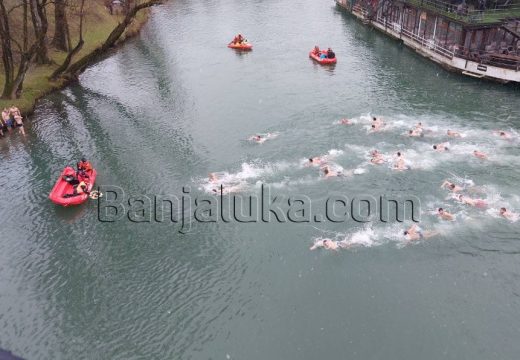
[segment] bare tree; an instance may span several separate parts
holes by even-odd
[[[38,41],[34,42],[30,47],[28,45],[29,41],[28,37],[27,20],[28,15],[27,6],[27,0],[22,0],[23,12],[23,37],[22,46],[11,34],[9,20],[9,11],[5,8],[4,0],[0,0],[0,37],[2,49],[2,59],[4,68],[5,80],[4,86],[2,94],[2,98],[13,99],[20,96],[23,86],[23,82],[31,61],[34,57],[38,49],[39,45]],[[14,57],[13,44],[17,47],[20,57],[17,71]]]
[[[2,49],[2,59],[4,67],[5,81],[3,93],[2,97],[6,97],[11,91],[15,73],[14,66],[14,61],[12,51],[12,46],[8,14],[3,0],[0,0],[0,33]]]
[[[107,51],[116,44],[124,32],[134,19],[138,12],[144,9],[157,5],[162,4],[165,0],[150,0],[141,2],[134,1],[134,5],[127,13],[122,22],[117,25],[109,35],[103,44],[71,65],[64,73],[65,76],[70,77],[75,77],[80,73],[85,70],[85,68],[97,60]]]
[[[30,64],[36,58],[37,63],[49,63],[47,44],[47,32],[48,24],[44,6],[54,3],[55,7],[66,6],[65,0],[20,0],[8,10],[5,3],[13,4],[8,0],[0,0],[0,43],[5,77],[5,81],[1,98],[13,99],[21,96],[24,80]],[[162,4],[165,0],[152,0],[128,2],[131,6],[123,19],[111,32],[103,44],[72,64],[73,58],[80,52],[84,44],[83,32],[84,22],[84,10],[85,0],[81,0],[79,15],[80,19],[79,26],[79,39],[75,47],[71,48],[69,39],[67,46],[69,51],[65,60],[54,72],[50,77],[53,81],[61,77],[74,78],[88,66],[99,59],[103,54],[116,44],[140,11],[155,5]],[[11,12],[16,8],[23,7],[22,40],[19,35],[13,36],[9,21]],[[29,33],[29,24],[31,20],[34,33],[34,39]],[[65,34],[68,39],[70,34]],[[58,11],[66,11],[66,8]],[[63,15],[58,13],[58,17]]]

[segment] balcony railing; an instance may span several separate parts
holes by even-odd
[[[496,5],[492,8],[481,9],[472,9],[461,4],[457,5],[441,0],[403,0],[404,2],[415,6],[434,11],[447,17],[464,22],[472,24],[484,24],[499,23],[507,19],[520,18],[520,6],[518,3],[509,5]]]
[[[388,21],[383,17],[381,16],[381,12],[379,12],[374,20],[375,21],[398,34],[413,40],[414,42],[419,44],[421,47],[439,54],[450,59],[452,59],[454,55],[454,51],[440,44],[432,38],[426,38],[412,32],[402,27],[397,23]]]

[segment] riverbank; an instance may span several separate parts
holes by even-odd
[[[48,79],[53,72],[64,60],[67,55],[67,53],[49,48],[49,55],[53,63],[49,65],[40,65],[32,64],[26,76],[24,83],[24,89],[22,95],[19,99],[0,99],[0,108],[15,106],[21,110],[23,116],[26,117],[32,114],[38,100],[43,97],[54,91],[59,90],[66,86],[71,82],[61,79],[55,82]],[[85,43],[82,49],[75,57],[76,60],[92,51],[101,45],[119,22],[123,19],[123,15],[110,15],[109,11],[101,0],[90,3],[86,10],[83,36]],[[118,42],[120,44],[137,35],[149,18],[149,9],[145,9],[137,14],[135,19]],[[78,30],[79,24],[75,23],[73,19],[69,19],[72,45],[76,43],[78,38]],[[49,36],[52,36],[54,26],[53,23],[53,16],[49,14]],[[5,82],[5,77],[2,69],[0,76],[0,83]]]

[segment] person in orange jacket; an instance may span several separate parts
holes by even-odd
[[[88,161],[83,157],[77,165],[78,171],[82,170],[86,172],[90,171],[93,169],[91,163]]]

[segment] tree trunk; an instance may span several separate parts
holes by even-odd
[[[131,0],[127,0],[123,3],[124,5],[124,9],[125,15],[130,13],[131,7]]]
[[[51,76],[51,80],[58,80],[56,79],[67,70],[71,62],[73,57],[82,49],[84,43],[83,36],[83,28],[84,12],[83,14],[84,4],[85,0],[82,0],[80,8],[80,16],[79,35],[79,39],[77,44],[68,54],[62,65],[55,70]]]
[[[68,46],[70,45],[68,41],[69,37],[69,29],[66,12],[66,0],[54,0],[55,14],[54,12],[55,24],[55,29],[54,36],[52,44],[57,50],[65,51],[69,51],[70,47]]]
[[[108,50],[114,46],[126,29],[140,10],[156,5],[160,4],[165,0],[150,0],[134,6],[126,15],[122,22],[117,25],[102,45],[80,59],[69,67],[66,73],[66,76],[75,77],[85,69],[89,65],[94,62]]]
[[[13,90],[14,70],[14,64],[12,52],[10,29],[9,28],[9,18],[3,0],[0,0],[0,33],[2,52],[2,58],[4,70],[5,77],[5,81],[3,90],[2,94],[2,98],[8,98],[11,94]]]
[[[77,44],[68,54],[66,58],[62,64],[54,71],[50,78],[54,81],[58,79],[68,68],[71,62],[73,57],[81,50],[84,44],[84,40],[82,38]]]
[[[23,50],[24,52],[28,50],[28,0],[23,0]]]
[[[38,8],[38,12],[41,20],[42,26],[42,32],[39,38],[38,54],[39,60],[46,64],[47,64],[52,62],[48,55],[47,36],[48,26],[48,22],[46,12],[46,8],[47,0],[42,0]]]
[[[27,54],[28,48],[28,0],[22,0],[23,2],[23,43],[22,52]],[[17,88],[16,92],[16,96],[19,97],[21,96],[23,89],[23,81],[25,78],[25,72],[23,77],[16,87]]]
[[[6,78],[2,95],[2,98],[13,99],[20,96],[23,88],[23,83],[27,71],[31,62],[38,50],[39,46],[39,42],[35,41],[33,45],[28,49],[28,41],[27,20],[28,16],[27,7],[27,0],[23,0],[23,27],[23,45],[19,45],[15,40],[11,38],[9,27],[9,18],[4,5],[4,1],[0,0],[0,34],[2,46],[2,56],[4,64],[4,70]],[[16,43],[20,52],[20,62],[15,78],[15,64],[13,60],[13,50],[11,46],[11,40]]]
[[[29,67],[30,63],[34,57],[37,52],[38,48],[38,43],[34,43],[30,50],[21,55],[20,63],[17,75],[13,82],[12,90],[8,97],[11,99],[18,98],[21,96],[22,92],[24,79]]]
[[[30,5],[31,15],[33,24],[35,36],[39,44],[36,56],[36,60],[38,64],[48,64],[51,62],[48,56],[47,37],[48,24],[45,7],[47,0],[30,0]]]

